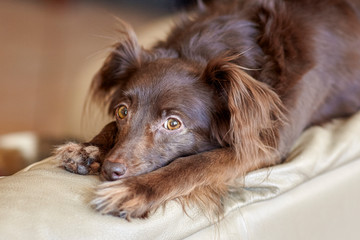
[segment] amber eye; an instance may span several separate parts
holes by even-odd
[[[170,118],[164,123],[164,127],[169,130],[175,130],[180,128],[181,127],[181,123],[178,119],[174,118]]]
[[[128,114],[128,110],[126,106],[124,105],[120,105],[122,106],[118,107],[117,111],[117,115],[120,119],[124,119],[127,115]]]

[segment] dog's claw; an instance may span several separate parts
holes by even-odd
[[[99,163],[100,153],[99,148],[95,146],[85,146],[81,144],[78,144],[70,142],[57,148],[55,152],[55,158],[59,163],[60,166],[64,167],[67,171],[83,175],[92,174],[99,174],[101,164]]]
[[[121,218],[125,218],[123,219],[127,218],[127,212],[123,211],[121,211],[122,212],[119,212],[118,216]]]
[[[82,165],[78,165],[77,169],[77,173],[81,175],[87,175],[89,173],[88,168],[87,166]]]

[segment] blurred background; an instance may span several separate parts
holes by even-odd
[[[109,51],[109,46],[116,41],[116,33],[117,23],[114,16],[121,18],[132,25],[138,35],[140,43],[146,46],[164,37],[172,24],[172,18],[180,11],[192,5],[197,1],[185,0],[97,0],[0,0],[0,175],[10,175],[29,164],[49,156],[55,145],[71,140],[87,140],[96,134],[107,120],[101,112],[95,109],[84,114],[83,108],[89,85],[94,75],[101,66],[102,62]]]

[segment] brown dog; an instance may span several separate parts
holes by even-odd
[[[249,0],[245,1],[215,1],[207,6],[201,4],[198,10],[172,30],[166,41],[160,42],[150,50],[145,50],[138,45],[134,32],[124,23],[124,40],[117,43],[92,84],[92,95],[109,106],[109,112],[116,120],[110,123],[90,142],[81,144],[69,143],[58,148],[55,156],[67,170],[79,174],[101,174],[108,182],[100,186],[93,201],[95,208],[102,212],[129,218],[146,217],[151,212],[170,200],[177,199],[184,205],[195,204],[208,213],[222,214],[222,202],[229,188],[235,186],[235,180],[244,176],[247,172],[281,163],[294,142],[305,128],[338,117],[349,115],[360,110],[360,1],[350,0],[327,0],[321,1],[299,0]]]

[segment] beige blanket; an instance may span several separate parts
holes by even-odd
[[[337,120],[323,126],[313,127],[305,132],[295,145],[286,163],[267,169],[262,169],[251,173],[246,176],[245,183],[246,187],[232,194],[231,200],[226,202],[226,211],[224,219],[216,227],[195,208],[188,211],[188,215],[184,214],[181,207],[176,202],[172,202],[163,209],[152,214],[149,219],[127,221],[112,216],[102,215],[92,209],[89,205],[92,195],[92,189],[100,182],[97,176],[82,176],[69,173],[57,167],[51,158],[32,165],[13,176],[5,177],[0,179],[0,239],[130,239],[210,239],[214,238],[223,239],[258,239],[251,236],[257,232],[272,232],[264,228],[261,223],[257,223],[255,229],[251,226],[252,219],[263,219],[264,216],[247,216],[243,210],[256,207],[268,201],[272,205],[271,199],[279,199],[290,190],[301,189],[299,185],[310,186],[312,184],[303,185],[310,180],[335,171],[345,166],[354,166],[349,169],[360,169],[360,112],[352,117],[344,120]],[[272,212],[260,210],[268,218]],[[274,206],[277,212],[289,210],[279,208]],[[287,202],[296,201],[288,197]],[[332,192],[337,189],[327,189]],[[354,170],[353,174],[360,173]],[[359,212],[360,207],[354,211]],[[359,190],[356,194],[360,197]]]

